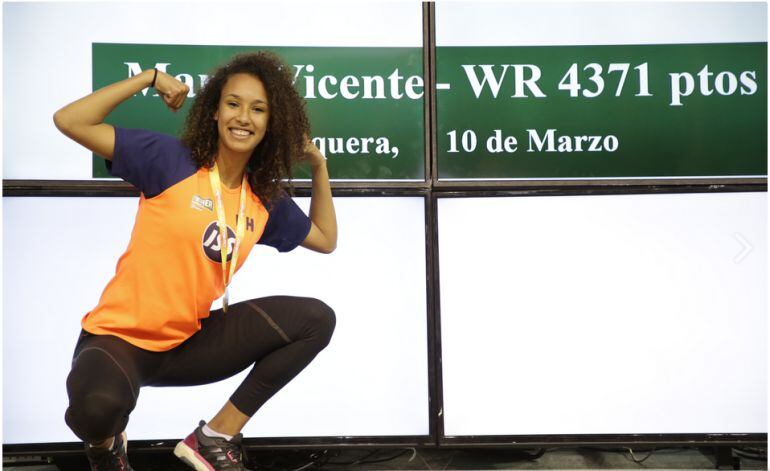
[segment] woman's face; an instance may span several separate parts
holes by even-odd
[[[231,154],[250,156],[252,152],[262,140],[267,129],[270,113],[267,93],[261,79],[246,73],[238,73],[229,77],[222,90],[217,110],[214,117],[217,122],[220,152],[225,151]]]

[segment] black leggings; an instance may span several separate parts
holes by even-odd
[[[317,299],[282,296],[274,296],[237,303],[229,307],[226,314],[219,310],[212,311],[209,318],[202,320],[202,329],[174,349],[163,352],[153,352],[139,348],[117,337],[109,335],[93,335],[83,331],[76,345],[71,372],[66,380],[70,403],[65,415],[66,423],[80,439],[90,443],[101,441],[124,430],[131,412],[135,408],[140,386],[185,386],[212,383],[232,376],[252,365],[252,370],[230,398],[234,406],[250,417],[271,397],[307,366],[329,342],[335,327],[335,314],[327,305]]]

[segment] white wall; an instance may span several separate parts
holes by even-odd
[[[300,248],[284,255],[268,247],[256,246],[230,287],[231,302],[278,294],[312,296],[326,301],[337,313],[337,326],[331,343],[304,371],[262,407],[244,430],[246,437],[428,435],[428,417],[427,324],[424,218],[424,199],[419,197],[359,198],[335,198],[340,231],[337,251],[327,256]],[[67,404],[65,384],[82,316],[95,306],[104,287],[114,273],[116,261],[127,245],[137,205],[138,198],[85,198],[5,197],[3,219],[3,442],[7,444],[78,441],[62,420]],[[221,383],[193,388],[143,388],[127,429],[131,439],[160,439],[186,436],[199,419],[210,420],[242,380],[244,373]],[[296,198],[307,212],[310,198]]]
[[[751,42],[767,42],[767,4],[762,2],[622,2],[439,2],[436,6],[436,46],[547,46],[570,45],[667,44]]]
[[[445,431],[446,435],[483,435],[701,433],[767,433],[767,193],[697,194],[468,198],[443,198],[438,200],[443,385]]]

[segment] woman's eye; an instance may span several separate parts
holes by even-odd
[[[238,103],[232,102],[228,102],[227,105],[228,106],[232,108],[239,106],[236,104]]]
[[[255,108],[257,107],[251,109],[255,112],[262,112],[265,110],[261,108]]]

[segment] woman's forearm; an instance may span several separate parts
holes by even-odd
[[[164,72],[149,69],[131,77],[102,88],[58,110],[54,115],[54,123],[62,133],[95,153],[111,160],[114,150],[114,129],[109,125],[104,123],[104,119],[121,103],[127,100],[143,89],[152,86],[155,79],[155,88],[167,106],[174,112],[181,107],[189,90],[187,86]]]
[[[317,226],[324,236],[328,244],[327,248],[329,252],[333,251],[336,247],[337,243],[337,225],[335,209],[333,203],[329,180],[328,169],[324,160],[311,166],[312,172],[312,190],[310,212],[311,221]]]
[[[68,130],[82,126],[92,126],[102,123],[108,114],[121,103],[151,85],[155,70],[149,69],[129,78],[104,87],[78,100],[67,105],[56,112],[54,116],[54,121],[57,127],[66,134]]]

